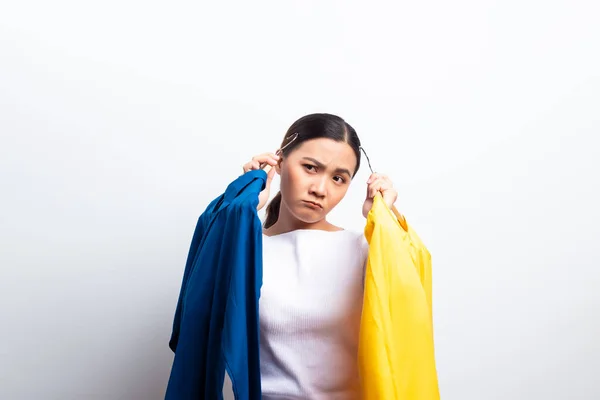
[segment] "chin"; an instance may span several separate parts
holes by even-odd
[[[326,214],[323,210],[312,210],[303,206],[299,206],[292,210],[290,210],[293,216],[297,219],[303,223],[308,224],[313,224],[318,222],[324,219]]]

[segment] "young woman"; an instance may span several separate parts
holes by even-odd
[[[363,282],[368,246],[362,232],[351,232],[327,222],[327,215],[344,197],[360,165],[361,156],[360,141],[355,130],[340,117],[328,114],[311,114],[301,118],[290,127],[284,138],[283,146],[289,137],[297,133],[297,138],[278,156],[272,153],[259,154],[243,166],[244,173],[267,164],[271,165],[265,190],[260,194],[258,209],[264,207],[269,197],[270,184],[276,172],[280,177],[280,191],[267,207],[263,233],[263,282],[259,304],[260,330],[261,383],[264,399],[359,399],[359,382],[357,364],[358,340],[363,294]],[[390,208],[395,201],[398,194],[387,176],[373,173],[368,180],[362,213],[366,217],[373,203],[373,198],[378,191]]]

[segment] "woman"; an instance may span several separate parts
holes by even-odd
[[[267,207],[263,233],[263,282],[259,304],[260,334],[261,382],[264,399],[359,399],[359,384],[357,364],[358,340],[363,293],[363,282],[368,246],[362,233],[350,232],[327,221],[327,215],[344,197],[360,165],[361,154],[360,141],[355,130],[340,117],[328,114],[313,114],[302,117],[290,127],[283,140],[298,132],[297,138],[278,156],[269,152],[259,155],[243,166],[244,172],[259,168],[265,164],[271,164],[266,187],[259,197],[259,209],[263,208],[269,196],[270,185],[275,173],[280,175],[280,191]],[[385,175],[372,174],[367,183],[367,194],[362,211],[365,218],[371,208],[375,194],[379,191],[390,208],[398,196],[391,182]]]

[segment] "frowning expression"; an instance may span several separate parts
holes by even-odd
[[[293,216],[302,222],[309,223],[317,222],[324,218],[343,198],[346,194],[357,164],[357,158],[352,148],[349,144],[326,138],[320,138],[305,141],[284,157],[277,170],[281,177],[280,189],[282,196],[282,207],[286,207]]]

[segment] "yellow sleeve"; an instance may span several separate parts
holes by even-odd
[[[369,251],[366,270],[363,306],[359,338],[359,373],[363,399],[368,400],[384,399],[388,400],[439,400],[439,395],[433,338],[433,320],[431,312],[431,255],[411,226],[403,228],[401,223],[385,204],[380,196],[376,196],[365,227],[365,236],[369,244]]]
[[[422,284],[430,309],[432,308],[432,267],[431,254],[416,232],[403,215],[399,218],[380,200],[380,208],[385,208],[390,218],[380,218],[380,224],[382,220],[390,220],[397,221],[397,226],[401,228],[396,230],[389,223],[387,229],[392,229],[397,233],[400,240],[400,244],[404,250],[410,254],[413,264],[416,269]]]
[[[411,255],[414,265],[417,270],[431,310],[432,306],[432,266],[431,255],[427,248],[423,243],[418,235],[411,226],[410,224],[407,224],[408,230],[406,235],[403,239],[407,249]]]

